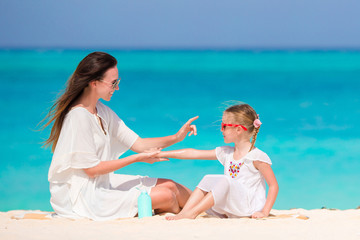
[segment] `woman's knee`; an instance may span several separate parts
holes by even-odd
[[[169,206],[177,204],[177,201],[175,193],[171,190],[165,187],[158,187],[154,189],[156,191],[152,191],[150,195],[152,199],[153,203],[153,205],[166,206],[164,205]]]
[[[173,205],[178,204],[177,201],[176,195],[172,190],[166,189],[168,190],[164,191],[164,202],[170,203],[169,204],[169,205]]]
[[[158,186],[160,186],[166,188],[170,190],[174,193],[177,194],[179,192],[178,188],[177,183],[172,180],[168,179],[159,179]]]

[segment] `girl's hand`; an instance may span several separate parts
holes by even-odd
[[[251,217],[255,219],[259,218],[263,218],[268,216],[269,215],[262,212],[256,212],[254,213],[253,213]]]
[[[150,149],[142,153],[137,154],[139,162],[144,162],[152,164],[156,162],[165,161],[169,161],[169,159],[167,158],[158,157],[157,155],[161,152],[159,148],[153,148],[155,149]]]
[[[179,142],[183,140],[186,136],[188,132],[190,132],[189,136],[194,135],[192,134],[197,135],[197,130],[195,125],[191,125],[191,123],[197,119],[198,119],[198,116],[197,116],[188,120],[181,128],[176,135],[176,137]]]

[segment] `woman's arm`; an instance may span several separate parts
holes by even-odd
[[[257,212],[252,215],[252,218],[258,218],[267,217],[269,214],[275,202],[278,193],[279,187],[276,178],[272,169],[270,165],[266,163],[259,161],[254,161],[254,165],[260,172],[263,175],[268,186],[269,187],[266,201],[263,209],[261,212]]]
[[[206,150],[188,149],[179,149],[181,150],[167,151],[162,151],[156,155],[157,157],[166,158],[186,159],[196,159],[213,160],[217,160],[216,154],[215,150]]]
[[[112,160],[108,161],[102,161],[97,165],[91,168],[84,169],[85,173],[91,178],[94,178],[100,175],[106,174],[117,170],[133,163],[138,162],[143,162],[152,163],[160,161],[166,161],[169,159],[155,156],[161,151],[154,151],[152,152],[135,154],[121,159]]]
[[[189,136],[193,135],[191,134],[197,135],[197,130],[195,125],[191,125],[191,123],[197,119],[198,119],[198,116],[188,120],[175,135],[168,136],[164,137],[152,138],[141,138],[139,137],[132,146],[131,150],[139,153],[152,148],[160,148],[162,149],[172,145],[183,140],[186,136],[188,132],[190,132]]]

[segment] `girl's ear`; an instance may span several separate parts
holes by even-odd
[[[244,130],[239,126],[240,127],[236,127],[236,130],[237,134],[241,134]]]
[[[239,135],[247,133],[246,132],[243,128],[239,126],[240,127],[236,127],[236,133]]]

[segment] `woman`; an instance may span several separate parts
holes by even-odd
[[[77,68],[69,80],[65,91],[53,105],[47,117],[48,121],[43,127],[46,127],[53,122],[50,136],[44,145],[52,145],[53,155],[48,177],[50,183],[51,205],[58,215],[71,218],[85,217],[95,220],[106,220],[124,217],[134,217],[137,213],[137,199],[142,189],[146,189],[150,194],[152,201],[152,206],[156,213],[167,212],[178,213],[187,200],[191,192],[188,188],[170,180],[136,176],[114,174],[114,171],[136,162],[143,162],[152,163],[168,159],[155,157],[160,148],[164,148],[183,140],[188,133],[196,135],[196,127],[190,124],[198,117],[190,119],[175,135],[157,138],[141,138],[126,126],[122,120],[109,108],[100,102],[100,98],[109,102],[113,94],[118,89],[119,79],[116,59],[107,53],[99,52],[94,52],[85,57],[79,64]],[[124,158],[118,159],[128,148],[138,153]]]

